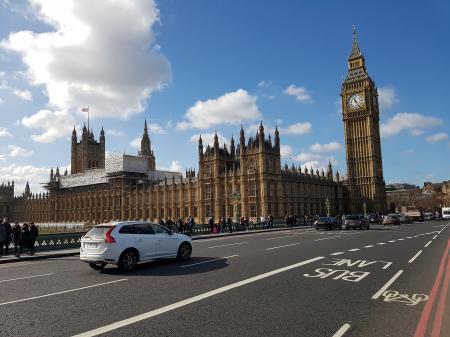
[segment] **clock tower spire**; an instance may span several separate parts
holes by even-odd
[[[347,166],[347,179],[346,183],[349,189],[350,207],[351,212],[362,212],[364,203],[368,212],[380,212],[386,209],[385,185],[383,175],[380,137],[378,95],[376,85],[367,72],[364,57],[359,47],[355,27],[353,27],[353,39],[352,48],[348,60],[348,72],[341,89],[342,105],[345,139]]]

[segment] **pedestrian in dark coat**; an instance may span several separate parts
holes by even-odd
[[[232,221],[231,217],[228,217],[227,222],[228,230],[231,234],[232,232]]]
[[[33,223],[35,222],[31,222],[30,227],[30,246],[29,244],[30,254],[34,256],[36,238],[37,238],[39,234],[39,230],[37,226]]]
[[[6,240],[6,229],[3,223],[0,223],[0,255],[1,257],[4,253],[4,244]]]
[[[19,253],[20,255],[23,251],[23,248],[27,248],[30,254],[31,254],[30,248],[31,236],[29,228],[29,225],[26,223],[24,223],[22,227],[22,231],[20,243],[20,248]]]
[[[16,257],[20,257],[20,251],[19,247],[21,242],[22,232],[22,230],[19,224],[16,222],[12,229],[12,234],[11,239],[14,246],[14,253]]]
[[[178,218],[177,223],[177,229],[178,233],[183,233],[183,220],[180,218]]]
[[[3,221],[3,224],[5,228],[6,232],[6,238],[4,242],[5,248],[5,255],[8,255],[9,251],[9,246],[11,241],[11,237],[12,229],[10,223],[9,223],[7,218],[5,217]]]

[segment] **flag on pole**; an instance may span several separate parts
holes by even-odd
[[[81,111],[84,112],[89,112],[89,107],[85,107],[81,108]]]

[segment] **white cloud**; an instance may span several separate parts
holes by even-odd
[[[49,29],[44,32],[26,31],[12,32],[7,39],[1,41],[0,46],[7,50],[19,53],[27,69],[27,78],[32,86],[44,86],[51,107],[56,110],[67,111],[84,106],[89,103],[92,117],[103,117],[126,118],[135,113],[143,111],[147,100],[155,90],[160,90],[170,80],[171,72],[168,60],[153,47],[155,43],[155,34],[152,29],[159,21],[159,10],[153,0],[137,0],[133,1],[121,0],[110,1],[106,0],[72,0],[68,1],[32,0],[29,11],[41,22],[46,24]]]
[[[314,152],[322,153],[327,152],[334,152],[339,151],[342,149],[342,145],[340,143],[336,142],[329,142],[331,143],[322,144],[316,143],[312,145],[311,144],[310,150]]]
[[[201,134],[203,146],[205,147],[208,145],[213,146],[214,144],[214,139],[215,133],[204,133],[206,134]],[[228,140],[218,132],[217,134],[220,147],[221,145],[222,147],[224,143],[229,144],[229,140]],[[190,142],[196,143],[197,145],[200,134],[197,134],[190,137]]]
[[[107,129],[106,132],[107,135],[116,137],[120,137],[125,135],[124,132],[118,130],[112,129]]]
[[[158,170],[169,171],[176,172],[180,172],[180,174],[183,170],[182,166],[181,165],[180,161],[176,160],[172,160],[174,161],[171,161],[171,165],[168,167],[157,167]]]
[[[292,84],[286,88],[283,92],[283,93],[287,95],[293,96],[297,99],[295,100],[305,103],[311,103],[314,101],[313,100],[310,94],[305,87],[299,86],[298,88],[296,85]]]
[[[7,128],[3,127],[0,127],[0,137],[10,137],[12,136],[10,132],[9,132]]]
[[[210,99],[206,101],[198,101],[188,109],[185,115],[185,121],[179,122],[177,125],[177,129],[183,130],[189,128],[206,129],[212,127],[210,126],[225,124],[238,124],[248,120],[255,120],[261,118],[261,114],[256,104],[257,97],[248,94],[247,90],[239,89],[237,91],[228,93],[215,99]]]
[[[395,135],[405,130],[410,130],[430,128],[441,125],[443,123],[441,119],[434,117],[424,116],[418,113],[412,113],[405,112],[397,114],[386,122],[381,124],[380,128],[380,132],[382,137],[387,137]]]
[[[24,192],[25,186],[27,181],[29,181],[30,187],[33,193],[45,192],[41,185],[41,183],[48,181],[50,172],[49,168],[30,166],[17,166],[16,164],[12,164],[8,166],[0,166],[0,181],[15,181],[15,194],[20,195]]]
[[[56,139],[65,137],[70,134],[75,124],[75,118],[66,111],[59,111],[41,110],[31,116],[22,118],[21,124],[27,128],[40,129],[44,130],[43,134],[31,135],[31,138],[35,141],[41,143],[50,143],[56,140]]]
[[[272,81],[268,80],[263,80],[258,83],[258,87],[263,88],[270,86],[272,83]]]
[[[287,145],[281,145],[280,148],[280,152],[281,158],[290,158],[292,156],[293,152],[293,150],[291,146]]]
[[[0,154],[0,161],[6,161],[6,155]]]
[[[427,137],[426,140],[426,141],[430,143],[434,143],[444,141],[448,139],[448,134],[446,133],[438,133]]]
[[[316,153],[311,153],[303,152],[293,158],[295,160],[299,162],[302,168],[306,166],[309,171],[312,166],[314,170],[318,169],[321,171],[322,169],[326,172],[329,161],[330,163],[331,161],[332,165],[336,165],[337,164],[337,160],[332,156],[330,157],[321,155]]]
[[[380,107],[382,110],[391,108],[394,104],[398,102],[398,99],[396,95],[395,89],[392,87],[381,87],[383,88],[378,88],[378,99]]]
[[[138,138],[134,138],[129,144],[131,147],[139,149],[141,148],[141,139],[143,138],[139,137],[136,137]]]
[[[310,133],[312,130],[312,124],[309,122],[305,122],[303,123],[297,123],[287,126],[289,127],[284,128],[280,128],[280,134],[287,135],[301,135]]]
[[[424,132],[424,130],[418,129],[412,129],[409,131],[410,135],[415,136],[419,136],[423,134]]]
[[[157,134],[166,134],[166,130],[161,126],[157,124],[148,123],[148,128],[150,132],[150,133]]]
[[[31,101],[32,101],[32,96],[30,91],[29,90],[25,90],[13,89],[13,93],[18,97],[24,100]]]
[[[322,157],[321,155],[312,153],[307,153],[303,152],[293,158],[296,160],[302,162],[306,162],[317,161],[321,159]]]
[[[27,157],[33,154],[33,151],[25,149],[19,146],[13,145],[9,145],[8,148],[10,151],[9,156],[12,157]]]

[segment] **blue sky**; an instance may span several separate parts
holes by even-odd
[[[411,2],[407,1],[347,2],[317,1],[156,1],[64,1],[36,0],[28,2],[2,0],[0,8],[0,180],[15,179],[18,194],[29,179],[35,192],[52,167],[64,167],[70,164],[70,133],[74,124],[80,130],[86,118],[79,109],[89,104],[91,111],[91,125],[97,138],[102,124],[106,131],[107,151],[137,153],[135,138],[141,136],[144,118],[149,122],[151,139],[158,167],[176,169],[197,168],[196,138],[200,133],[208,140],[216,130],[226,140],[238,133],[242,122],[247,136],[254,135],[256,123],[261,119],[269,131],[278,125],[281,130],[283,161],[322,168],[330,158],[341,173],[346,172],[343,130],[339,96],[342,79],[347,70],[346,60],[352,44],[352,24],[356,25],[359,44],[365,57],[368,70],[378,87],[380,96],[383,163],[385,182],[407,182],[422,185],[423,181],[449,180],[450,166],[449,113],[450,99],[448,87],[450,48],[450,4],[446,1]]]

